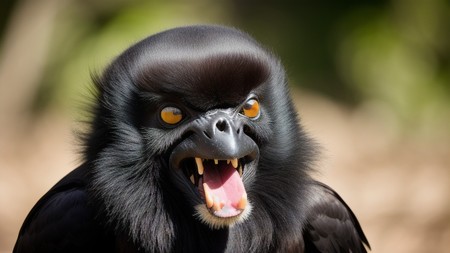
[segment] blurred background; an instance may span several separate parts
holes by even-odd
[[[280,57],[287,70],[293,94],[305,128],[323,146],[315,177],[330,185],[340,193],[357,215],[375,252],[448,252],[450,243],[450,1],[440,0],[333,1],[268,1],[210,0],[179,1],[109,0],[2,0],[0,4],[0,252],[11,252],[19,229],[26,215],[39,198],[62,177],[80,163],[79,148],[73,131],[80,128],[79,120],[85,118],[83,102],[89,99],[90,73],[99,72],[116,56],[131,44],[151,34],[176,26],[203,23],[229,25],[245,30]]]

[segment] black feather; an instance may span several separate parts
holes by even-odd
[[[311,189],[313,197],[309,211],[308,219],[308,223],[305,229],[306,252],[344,252],[363,253],[367,252],[363,244],[370,248],[370,246],[355,215],[339,195],[329,187],[316,181]]]

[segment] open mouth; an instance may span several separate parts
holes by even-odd
[[[190,182],[197,188],[200,195],[210,213],[218,217],[224,218],[237,216],[247,207],[247,194],[242,179],[245,167],[245,158],[221,159],[206,159],[197,157],[185,158],[181,163],[182,172]]]

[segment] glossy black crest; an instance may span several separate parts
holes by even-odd
[[[126,71],[129,79],[139,89],[171,99],[180,99],[194,108],[205,110],[215,106],[234,106],[241,101],[256,87],[267,81],[271,70],[271,56],[266,52],[252,39],[240,31],[218,27],[192,27],[174,29],[154,35],[138,43],[120,56],[110,69],[111,78],[117,75],[118,69]]]

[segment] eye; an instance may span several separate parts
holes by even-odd
[[[164,108],[163,108],[160,113],[160,118],[161,116],[162,121],[168,124],[173,125],[178,123],[182,120],[183,116],[182,111],[178,108],[169,106]]]
[[[241,113],[247,117],[250,118],[255,118],[259,116],[260,112],[259,102],[255,99],[249,99],[244,105]]]

